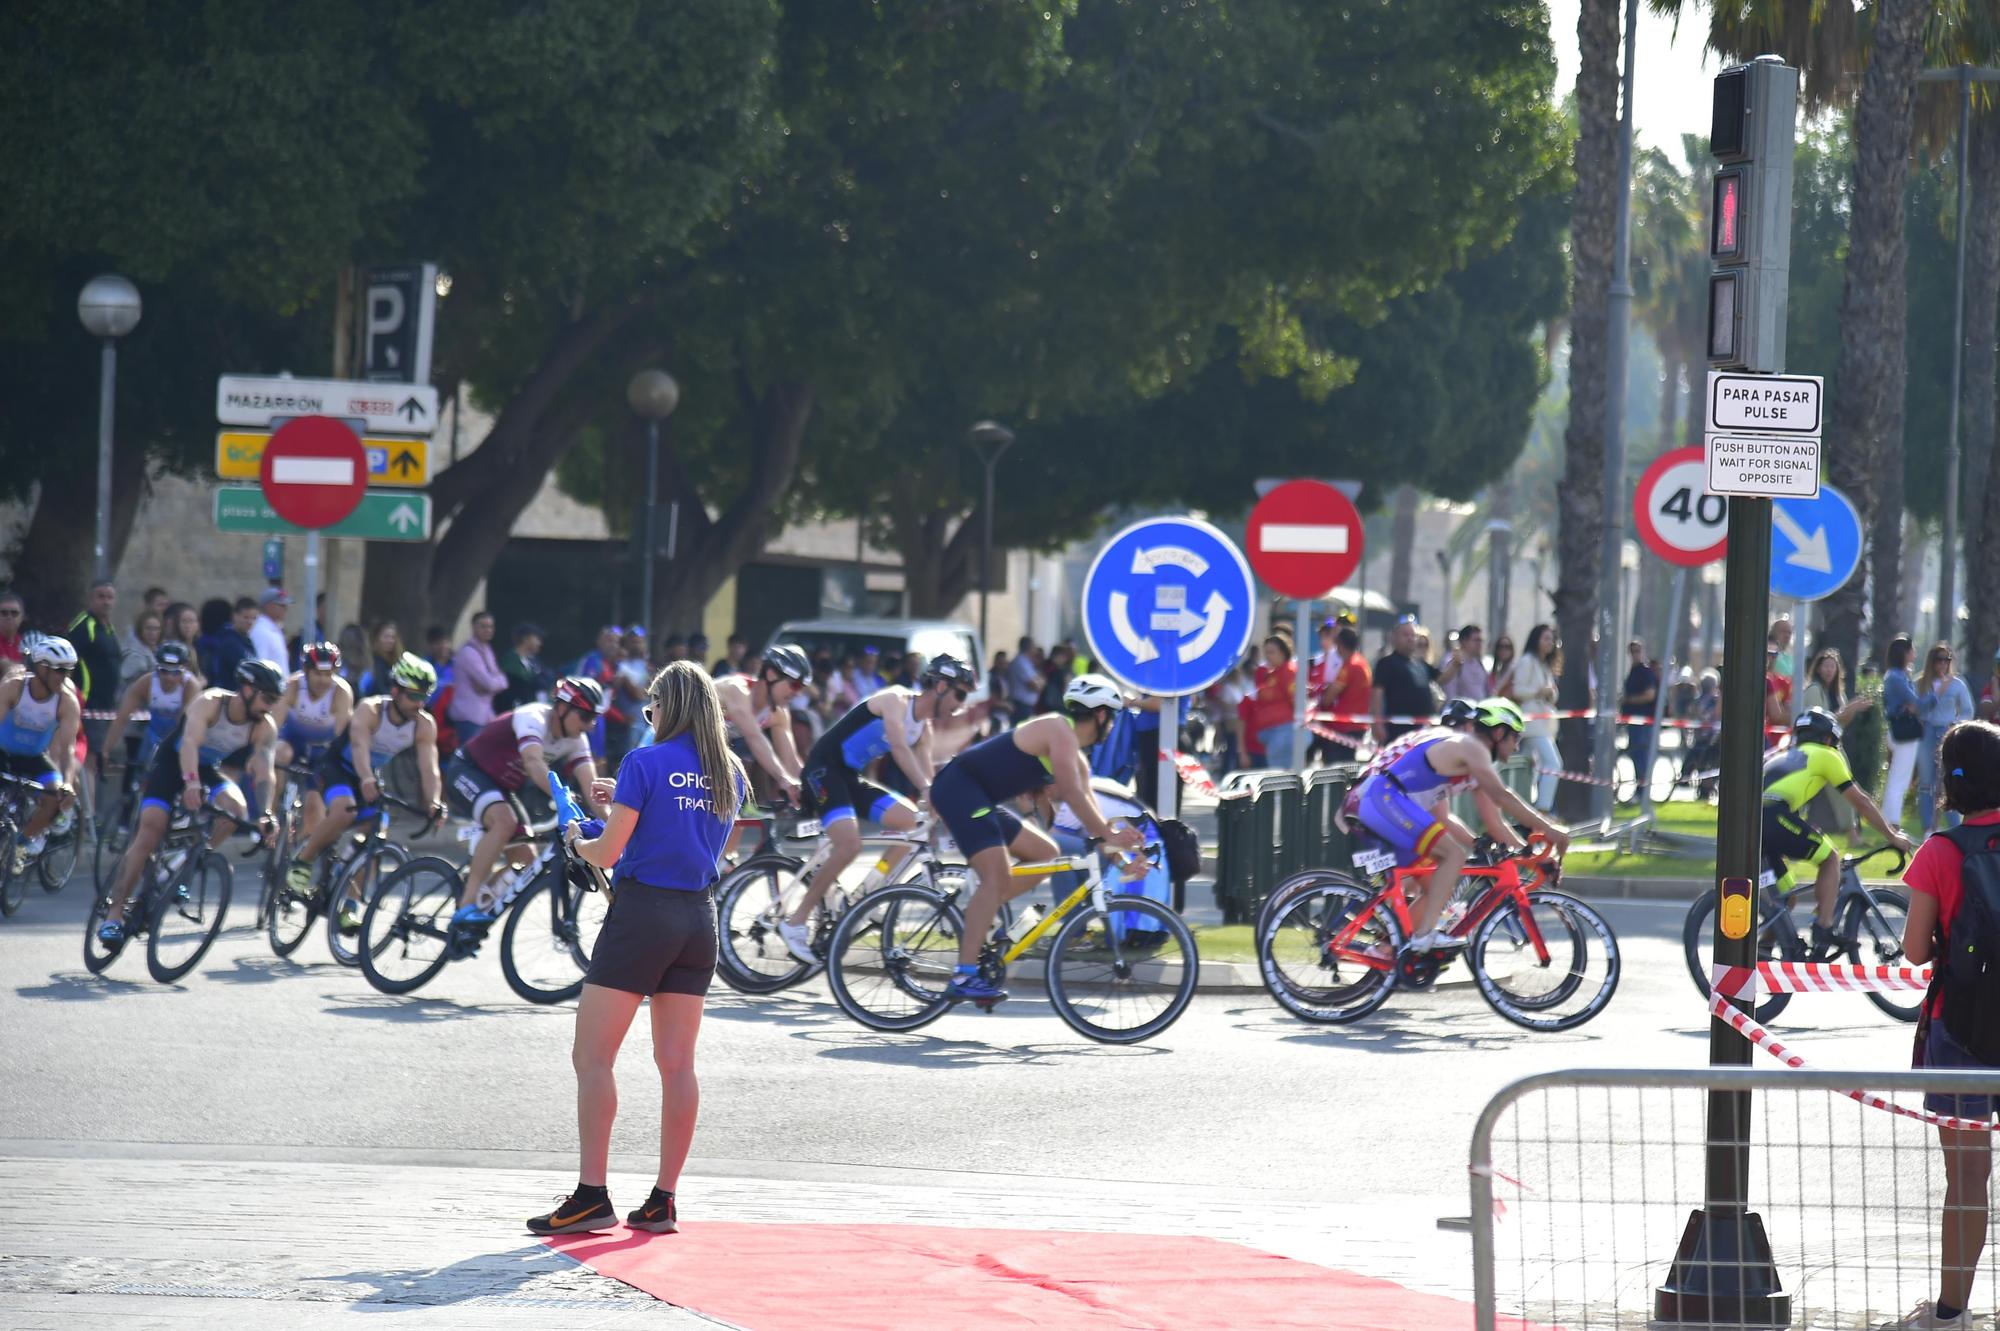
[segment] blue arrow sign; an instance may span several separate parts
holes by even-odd
[[[1254,625],[1255,593],[1250,569],[1242,553],[1221,531],[1192,517],[1144,520],[1120,532],[1103,547],[1087,573],[1082,596],[1083,626],[1095,660],[1107,672],[1130,688],[1158,696],[1181,696],[1200,691],[1224,676],[1242,657]]]
[[[1799,601],[1821,600],[1848,582],[1859,563],[1863,542],[1860,520],[1854,505],[1834,487],[1822,484],[1818,497],[1773,499],[1773,538],[1771,562],[1771,592]]]

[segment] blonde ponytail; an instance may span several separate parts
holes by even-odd
[[[710,792],[712,809],[718,820],[733,823],[737,816],[746,780],[742,766],[728,746],[721,706],[712,681],[705,669],[691,661],[675,661],[662,668],[651,681],[648,694],[656,743],[688,732],[692,736],[699,764]]]

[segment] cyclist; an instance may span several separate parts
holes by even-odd
[[[282,799],[289,767],[294,761],[312,768],[349,724],[354,704],[353,688],[337,673],[343,660],[336,644],[322,641],[305,644],[301,651],[302,669],[290,675],[280,708],[274,713],[280,726],[273,765]],[[304,830],[309,837],[316,831],[325,807],[317,780],[308,776],[303,804]]]
[[[257,658],[247,658],[235,668],[235,688],[212,687],[188,704],[174,733],[158,747],[143,788],[139,820],[121,863],[99,939],[112,946],[125,939],[124,910],[131,891],[166,832],[177,794],[182,807],[193,813],[209,801],[234,819],[248,819],[244,793],[228,773],[248,770],[265,813],[258,821],[266,836],[274,829],[271,757],[277,731],[272,712],[284,695],[286,680],[280,665]],[[226,821],[215,826],[209,844],[216,847],[230,835]]]
[[[1444,801],[1455,790],[1470,789],[1486,798],[1498,812],[1538,830],[1559,853],[1569,845],[1566,834],[1502,783],[1493,764],[1516,753],[1526,722],[1517,704],[1505,698],[1486,698],[1475,704],[1470,732],[1461,734],[1435,728],[1413,734],[1381,756],[1375,769],[1363,778],[1352,801],[1361,824],[1394,851],[1401,868],[1429,859],[1435,866],[1413,910],[1411,934],[1403,948],[1413,952],[1455,948],[1463,941],[1435,927],[1456,886],[1476,837],[1450,812]],[[1518,846],[1519,838],[1507,827],[1501,842]]]
[[[547,792],[550,771],[558,772],[579,791],[591,815],[605,816],[596,792],[588,738],[606,701],[602,686],[587,677],[567,676],[556,682],[550,703],[526,703],[494,718],[467,741],[445,771],[447,795],[454,810],[483,828],[467,866],[460,906],[453,919],[454,931],[491,924],[498,914],[479,904],[480,893],[507,843],[533,825],[523,791]],[[542,807],[548,797],[540,795],[535,806]]]
[[[1096,801],[1084,752],[1102,739],[1127,703],[1119,687],[1103,676],[1087,673],[1071,680],[1063,694],[1063,713],[1037,716],[999,735],[969,747],[946,765],[929,790],[932,804],[977,876],[977,888],[965,908],[958,966],[947,992],[952,998],[992,1003],[1005,999],[1006,991],[981,977],[976,963],[1001,901],[1033,889],[1036,879],[1012,879],[1010,855],[1024,861],[1051,860],[1061,852],[1043,831],[1023,823],[1009,805],[1014,799],[1052,785],[1088,834],[1116,848],[1137,852],[1144,843],[1138,828],[1111,826]]]
[[[820,819],[832,850],[809,884],[790,918],[779,922],[778,931],[793,957],[809,964],[818,961],[808,923],[815,908],[862,849],[858,818],[865,816],[892,832],[915,828],[920,810],[908,800],[863,778],[859,771],[884,754],[890,756],[924,801],[933,782],[932,723],[958,715],[978,680],[971,665],[944,653],[927,663],[917,689],[889,686],[867,697],[826,730],[808,753],[802,776],[809,807]],[[884,871],[892,874],[910,848],[892,846],[880,857]]]
[[[1810,941],[1815,949],[1839,949],[1842,940],[1831,928],[1841,873],[1841,858],[1833,841],[1805,818],[1805,808],[1827,787],[1842,793],[1858,814],[1907,855],[1913,842],[1889,823],[1868,794],[1855,783],[1847,760],[1839,745],[1843,731],[1836,717],[1824,708],[1812,708],[1797,717],[1792,728],[1794,744],[1767,757],[1763,765],[1762,852],[1768,868],[1781,877],[1789,860],[1814,866],[1816,910]]]
[[[161,743],[173,732],[186,708],[201,692],[192,673],[193,653],[184,643],[166,640],[155,650],[153,669],[135,678],[121,696],[118,711],[106,735],[102,752],[96,757],[100,777],[108,754],[115,753],[134,714],[142,710],[147,714],[135,753],[129,758],[124,789],[129,792],[152,761]]]
[[[77,670],[78,657],[69,641],[49,636],[36,642],[25,654],[29,672],[0,682],[0,770],[45,788],[13,851],[12,873],[20,875],[45,844],[45,833],[69,798],[74,778],[76,737],[81,725],[81,703],[67,679]]]
[[[782,643],[765,652],[756,679],[740,674],[727,675],[713,681],[722,707],[730,747],[748,773],[753,760],[773,778],[794,805],[800,803],[800,764],[794,739],[790,703],[813,679],[810,664],[800,648]]]
[[[435,723],[425,704],[438,684],[435,668],[422,658],[404,651],[387,672],[388,693],[365,698],[355,705],[346,734],[326,748],[317,765],[316,780],[326,811],[287,869],[287,882],[292,891],[303,896],[311,891],[314,861],[354,823],[374,817],[380,794],[379,770],[405,751],[414,750],[423,803],[440,821],[444,816]],[[339,904],[339,926],[345,934],[359,930],[363,902],[352,894]]]

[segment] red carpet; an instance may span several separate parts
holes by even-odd
[[[856,1226],[696,1222],[679,1235],[655,1236],[624,1230],[547,1239],[548,1244],[593,1269],[671,1303],[757,1331],[937,1331],[957,1328],[1101,1331],[1405,1331],[1471,1327],[1470,1304],[1411,1291],[1395,1284],[1206,1238],[879,1225]]]

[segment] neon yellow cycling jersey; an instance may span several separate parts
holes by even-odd
[[[1782,803],[1793,812],[1800,812],[1822,789],[1845,790],[1855,779],[1845,756],[1838,748],[1819,743],[1807,742],[1779,752],[1767,758],[1763,766],[1763,799],[1765,803]]]

